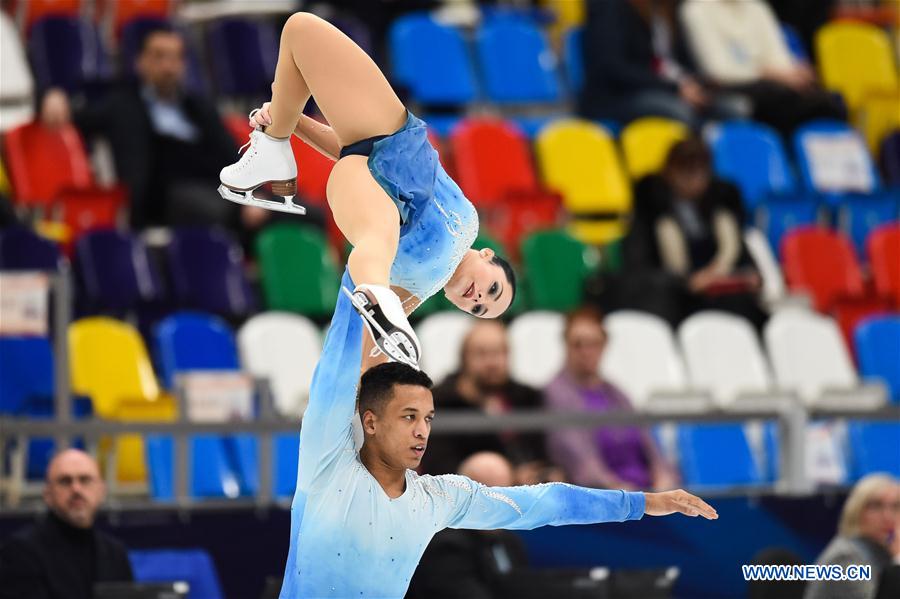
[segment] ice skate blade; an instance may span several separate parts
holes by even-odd
[[[285,202],[257,198],[252,195],[252,190],[244,192],[239,192],[226,187],[224,184],[219,186],[218,191],[221,197],[224,199],[238,204],[259,207],[267,210],[283,212],[292,214],[305,215],[306,211],[305,207],[293,203],[293,196],[285,196]]]
[[[406,354],[394,340],[368,312],[366,308],[366,301],[359,298],[345,287],[341,286],[342,293],[348,297],[354,307],[367,325],[374,338],[373,328],[381,337],[376,342],[376,344],[391,360],[403,363],[417,370],[420,369],[418,363]]]

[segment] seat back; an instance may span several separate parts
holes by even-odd
[[[746,121],[726,122],[711,129],[710,143],[715,169],[718,175],[735,183],[741,190],[746,205],[751,209],[769,196],[793,193],[797,189],[797,183],[783,143],[776,131],[762,124]]]
[[[58,269],[62,257],[58,246],[53,242],[36,234],[32,230],[22,227],[10,227],[0,231],[0,270],[35,270],[54,271]]]
[[[728,487],[761,484],[762,476],[752,454],[742,426],[738,424],[697,424],[695,425],[678,425],[677,437],[680,465],[685,484],[690,488],[703,487]]]
[[[126,310],[136,308],[141,301],[147,301],[159,297],[161,281],[142,241],[127,234],[113,230],[96,230],[83,235],[76,244],[75,261],[86,297],[92,308]]]
[[[866,475],[878,472],[891,474],[896,477],[900,475],[900,454],[897,450],[897,441],[900,437],[900,422],[849,422],[848,427],[848,434],[851,476],[856,480]]]
[[[132,21],[142,19],[154,19],[163,20],[171,17],[177,0],[100,0],[98,13],[110,21],[115,32],[119,32]]]
[[[476,33],[476,53],[484,83],[485,93],[489,100],[498,103],[527,103],[556,102],[562,98],[558,79],[556,58],[544,35],[530,20],[517,16],[506,16],[499,14],[484,22]]]
[[[658,172],[662,168],[673,145],[687,137],[690,131],[684,124],[677,121],[659,117],[644,117],[631,122],[621,131],[620,140],[625,164],[629,174],[634,181],[646,175]]]
[[[769,201],[758,206],[755,215],[755,224],[766,235],[769,244],[778,254],[782,254],[782,249],[785,236],[795,229],[814,226],[820,222],[820,207],[814,198],[807,196],[799,195]]]
[[[522,314],[512,321],[508,333],[510,352],[510,374],[513,379],[540,389],[548,384],[562,369],[565,357],[563,337],[564,317],[558,313],[538,310]]]
[[[292,135],[291,144],[295,159],[298,165],[302,165],[302,175],[297,179],[298,192],[305,201],[325,207],[327,204],[326,192],[328,179],[334,166],[335,162],[322,154],[305,142]]]
[[[256,244],[262,278],[262,286],[267,307],[272,310],[297,312],[313,317],[325,317],[334,309],[340,278],[335,257],[324,235],[317,230],[288,223],[278,223],[265,229],[257,238]]]
[[[563,58],[566,75],[571,90],[576,93],[581,91],[584,81],[583,35],[583,28],[579,27],[574,27],[565,32],[563,40]]]
[[[881,188],[881,181],[865,142],[860,133],[845,122],[822,120],[809,123],[795,130],[793,139],[794,149],[804,186],[807,190],[819,193],[836,194],[851,192],[870,193]]]
[[[877,194],[873,196],[853,197],[842,203],[838,209],[837,220],[838,229],[846,236],[851,239],[859,256],[865,256],[866,241],[872,231],[884,225],[900,222],[900,205],[897,194]]]
[[[234,371],[240,369],[237,350],[233,332],[223,320],[211,315],[188,312],[182,312],[170,316],[158,323],[154,330],[154,339],[161,379],[166,388],[174,389],[176,374],[194,370],[219,370]]]
[[[410,14],[395,20],[391,26],[389,33],[392,73],[395,79],[406,87],[415,101],[424,104],[438,104],[451,105],[468,103],[476,98],[476,81],[473,68],[462,35],[453,27],[439,23],[426,14]]]
[[[97,29],[94,24],[78,17],[55,16],[45,18],[35,23],[31,30],[28,40],[29,54],[38,89],[47,89],[51,87],[59,87],[71,94],[84,91],[88,83],[111,79],[113,71],[108,54]]]
[[[190,588],[189,599],[222,599],[224,595],[214,563],[209,554],[204,549],[155,549],[151,550],[129,550],[129,558],[136,582],[166,582],[176,580],[188,581]]]
[[[3,85],[0,91],[0,131],[4,131],[31,121],[34,112],[33,107],[34,81],[29,65],[24,46],[14,22],[5,12],[0,12],[0,53],[3,57]]]
[[[678,335],[692,385],[697,388],[710,390],[714,398],[720,406],[726,406],[744,392],[765,393],[772,388],[772,379],[758,339],[752,325],[745,319],[729,313],[714,311],[702,311],[688,318],[679,326]]]
[[[784,238],[782,256],[785,273],[789,287],[793,290],[806,292],[812,295],[816,308],[821,311],[828,311],[839,299],[863,297],[864,291],[861,271],[849,240],[845,237],[825,229],[804,226],[791,232]]]
[[[43,337],[0,337],[0,414],[11,416],[26,415],[28,404],[37,400],[52,404],[54,389],[54,378],[53,355],[49,340]]]
[[[284,433],[273,436],[274,450],[274,469],[273,476],[275,497],[291,497],[295,494],[299,462],[299,433]]]
[[[294,417],[301,416],[306,407],[312,377],[322,349],[322,339],[318,328],[308,319],[294,314],[274,312],[267,312],[253,317],[244,324],[237,335],[242,366],[254,376],[268,379],[273,395],[275,406],[279,413]]]
[[[854,337],[860,372],[863,378],[873,378],[881,380],[887,387],[892,401],[900,404],[900,314],[892,315],[876,316],[865,320],[857,326],[854,332]]]
[[[529,297],[533,308],[538,309],[564,311],[572,310],[582,303],[584,283],[587,278],[597,267],[599,261],[596,249],[585,245],[564,231],[558,230],[546,230],[533,233],[522,242],[522,258],[527,277]]]
[[[892,298],[896,306],[900,307],[900,270],[897,266],[900,262],[900,224],[893,224],[883,226],[871,232],[867,241],[868,255],[876,287],[880,295],[888,298]]]
[[[896,64],[888,36],[882,29],[870,24],[855,22],[835,22],[824,25],[817,31],[815,41],[820,76],[825,87],[841,93],[850,108],[855,109],[861,105],[867,93],[881,90],[892,91],[898,89],[898,77]]]
[[[881,169],[884,174],[887,184],[894,187],[900,186],[900,128],[886,136],[881,143],[879,159]]]
[[[28,33],[34,23],[45,18],[52,17],[62,17],[77,18],[82,10],[83,0],[18,0],[15,4],[15,10],[23,19],[24,30]]]
[[[460,360],[463,341],[475,321],[470,316],[459,311],[456,310],[432,314],[421,321],[416,328],[416,332],[422,347],[422,359],[420,363],[421,368],[436,382],[457,371],[461,365]]]
[[[595,212],[626,213],[631,207],[631,191],[630,184],[620,162],[614,141],[606,130],[591,122],[574,119],[561,119],[547,126],[538,135],[535,146],[538,161],[545,186],[560,193],[567,209],[575,215]]]
[[[601,359],[600,369],[603,376],[621,388],[637,408],[644,405],[652,394],[659,391],[677,392],[687,389],[687,374],[672,331],[664,320],[652,314],[635,311],[624,310],[610,313],[605,317],[604,324],[607,334],[607,344]]]
[[[772,365],[775,379],[780,388],[797,392],[801,399],[808,403],[816,401],[827,388],[851,389],[858,386],[858,378],[838,325],[833,319],[809,311],[797,309],[785,309],[776,312],[769,320],[764,331],[765,346]]]
[[[214,79],[220,94],[228,96],[247,97],[269,97],[278,53],[278,39],[270,24],[238,18],[224,18],[211,22],[207,29],[207,42]]]

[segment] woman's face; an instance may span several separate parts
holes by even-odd
[[[893,485],[884,487],[872,495],[865,504],[860,515],[859,528],[862,535],[884,545],[888,544],[890,538],[894,533],[900,518],[900,485]]]
[[[669,172],[666,177],[676,197],[680,199],[691,200],[695,200],[701,197],[706,191],[710,182],[711,174],[708,168],[702,167],[697,167],[688,169],[674,169]]]
[[[572,322],[565,340],[567,353],[567,361],[569,369],[577,376],[587,377],[597,375],[599,368],[599,364],[606,341],[605,331],[600,324],[592,320],[584,318],[579,318]]]
[[[504,271],[500,266],[491,262],[495,252],[487,247],[478,251],[472,250],[460,264],[454,277],[455,281],[452,287],[449,285],[444,289],[446,297],[458,308],[481,318],[497,318],[509,307],[513,293]]]

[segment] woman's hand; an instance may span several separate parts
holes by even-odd
[[[271,115],[270,117],[269,108],[272,102],[265,102],[260,108],[256,109],[250,113],[249,124],[252,128],[261,130],[272,124]]]
[[[710,521],[718,518],[717,511],[701,499],[680,489],[671,491],[656,493],[645,493],[645,514],[652,516],[663,516],[675,513],[681,513],[690,517],[702,516]]]

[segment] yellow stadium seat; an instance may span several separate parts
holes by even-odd
[[[11,196],[11,188],[7,173],[4,165],[2,161],[0,161],[0,193],[7,196],[7,197]]]
[[[563,119],[554,122],[541,130],[536,140],[536,152],[545,185],[550,189],[560,193],[567,210],[573,215],[600,213],[627,214],[631,206],[631,192],[630,183],[622,167],[614,141],[607,131],[599,125],[579,119]]]
[[[174,420],[176,416],[176,403],[172,398],[161,393],[142,338],[133,327],[123,322],[105,317],[88,317],[70,324],[68,335],[72,388],[74,392],[91,398],[95,414],[99,417],[113,420],[146,421]],[[132,483],[146,481],[146,471],[143,440],[139,435],[123,435],[115,440],[116,462],[116,478],[119,482]],[[101,456],[106,458],[105,453],[114,445],[110,439],[103,439],[101,443]]]
[[[835,22],[823,26],[816,34],[816,47],[820,77],[826,88],[841,92],[853,114],[861,107],[866,96],[871,93],[893,92],[898,89],[898,74],[889,39],[884,31],[873,25],[856,22]]]
[[[568,232],[574,237],[583,243],[595,246],[601,246],[606,245],[621,238],[625,233],[625,223],[621,220],[604,221],[581,219],[573,219],[569,224],[567,228]]]
[[[663,166],[672,145],[686,138],[689,133],[688,128],[680,122],[668,119],[655,117],[648,117],[635,120],[625,127],[620,134],[620,140],[626,166],[629,174],[634,181],[645,175],[659,171]]]
[[[865,99],[854,120],[856,126],[863,134],[873,156],[877,156],[880,149],[881,143],[885,136],[894,130],[900,128],[900,92],[893,93],[874,94]]]
[[[553,12],[555,19],[550,28],[550,33],[554,40],[559,40],[562,34],[567,30],[573,27],[579,27],[584,24],[586,16],[586,4],[585,0],[544,0],[543,5],[548,9]]]

